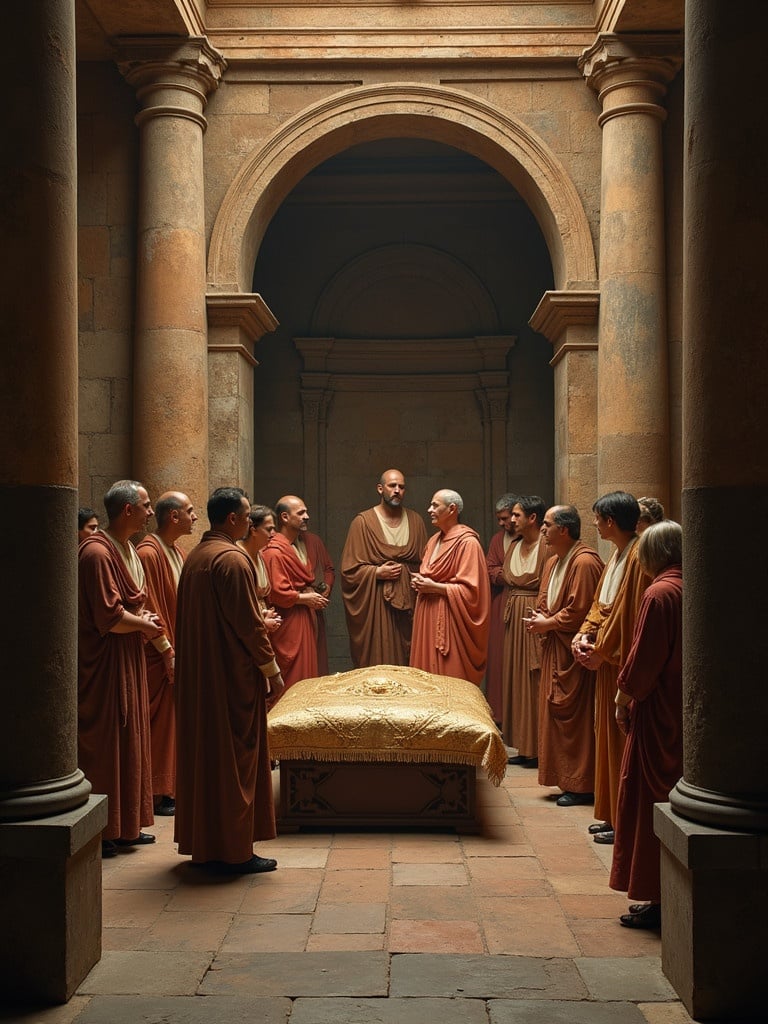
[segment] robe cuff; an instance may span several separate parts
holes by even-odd
[[[615,702],[616,706],[621,707],[627,707],[631,703],[632,699],[631,697],[620,690],[618,690],[615,698]]]
[[[162,635],[150,641],[156,650],[161,654],[171,648],[170,640],[164,635]]]
[[[262,674],[267,678],[272,678],[280,673],[280,669],[274,657],[270,662],[258,666]]]

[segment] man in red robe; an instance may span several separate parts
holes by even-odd
[[[153,512],[147,491],[139,482],[124,480],[114,483],[103,499],[109,521],[106,530],[93,533],[79,544],[78,605],[78,762],[96,792],[108,795],[108,822],[102,837],[102,855],[114,856],[118,847],[154,843],[155,837],[140,830],[153,822],[149,722],[144,640],[159,637],[162,627],[157,615],[145,608],[146,595],[144,573],[138,556],[129,538],[143,529]]]
[[[570,644],[590,608],[602,567],[600,556],[580,541],[581,523],[579,513],[573,506],[554,506],[547,511],[542,522],[541,533],[551,557],[545,563],[535,611],[526,621],[527,631],[541,638],[541,671],[539,695],[539,757],[538,780],[543,786],[558,786],[564,791],[557,801],[559,807],[593,803],[595,747],[593,726],[595,673],[575,662]]]
[[[314,571],[313,588],[330,602],[335,579],[335,572],[333,562],[325,545],[317,534],[305,530],[300,534],[306,548],[309,562]],[[329,669],[327,634],[324,610],[319,608],[315,613],[315,619],[317,627],[317,647],[318,675],[328,675]]]
[[[275,699],[284,687],[259,607],[256,570],[248,554],[236,544],[248,531],[250,504],[241,488],[218,488],[206,506],[211,527],[185,561],[178,587],[175,684],[177,724],[177,772],[175,838],[181,854],[190,854],[194,863],[223,874],[251,874],[275,869],[277,861],[253,854],[253,842],[276,837],[267,731],[267,702]]]
[[[391,469],[383,473],[376,487],[381,499],[378,505],[358,514],[350,525],[341,559],[342,588],[352,661],[356,668],[382,664],[408,665],[416,595],[411,586],[412,574],[418,570],[427,540],[426,530],[421,515],[403,506],[406,487],[405,478],[399,470]]]
[[[176,542],[180,537],[190,535],[198,517],[188,496],[182,492],[168,491],[155,504],[156,533],[147,535],[137,546],[137,552],[144,568],[149,606],[159,615],[163,625],[162,635],[145,645],[151,742],[152,783],[155,815],[172,816],[175,810],[176,732],[173,687],[174,675],[174,640],[178,583],[185,555]]]
[[[486,556],[486,561],[492,597],[491,606],[486,674],[486,697],[497,725],[501,723],[503,711],[503,670],[504,616],[507,594],[507,587],[503,578],[503,567],[506,555],[513,540],[515,530],[511,512],[518,499],[517,495],[505,494],[498,499],[495,506],[496,517],[499,529],[491,539]]]
[[[428,514],[437,531],[428,541],[419,572],[413,575],[412,586],[417,595],[410,660],[410,665],[432,673],[466,679],[479,685],[485,672],[490,610],[490,588],[484,554],[477,532],[458,522],[464,501],[457,492],[445,489],[435,493],[428,508]]]
[[[315,570],[303,540],[309,520],[309,513],[303,500],[293,495],[285,495],[275,506],[278,530],[262,553],[271,584],[271,600],[283,619],[283,625],[271,636],[275,653],[286,687],[302,679],[318,677],[317,636],[316,614],[327,606],[329,598],[315,590]]]

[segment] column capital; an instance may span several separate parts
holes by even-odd
[[[151,116],[181,116],[195,121],[205,128],[206,122],[202,114],[209,93],[217,89],[227,64],[223,55],[212,46],[206,37],[172,38],[140,38],[124,37],[116,40],[118,69],[133,88],[143,108],[136,119],[138,125]]]
[[[643,113],[664,120],[666,113],[659,103],[665,94],[668,85],[682,65],[682,49],[666,36],[642,36],[630,40],[612,33],[604,33],[597,36],[596,40],[579,58],[578,65],[590,87],[598,93],[603,110],[598,120],[601,126],[610,118],[630,113]]]

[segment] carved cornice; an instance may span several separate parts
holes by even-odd
[[[528,322],[532,329],[542,334],[553,344],[557,343],[566,328],[576,325],[585,326],[597,324],[600,298],[600,291],[546,291]]]
[[[392,375],[396,381],[407,377],[416,379],[419,374],[437,376],[474,374],[473,381],[477,384],[478,376],[500,374],[506,379],[506,355],[517,339],[513,336],[492,336],[457,339],[365,339],[295,338],[294,342],[303,359],[305,375],[323,373],[332,375],[337,379],[353,377],[357,380],[373,374],[381,381],[381,374],[389,375],[394,364],[402,370],[402,374]]]
[[[209,341],[208,352],[218,352],[235,351],[255,367],[259,365],[250,349],[265,334],[274,331],[278,325],[278,321],[259,294],[233,293],[209,293],[206,297],[208,328],[237,328],[239,339],[238,343]]]

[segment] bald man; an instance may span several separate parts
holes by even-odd
[[[341,559],[342,591],[348,628],[352,661],[356,668],[381,664],[408,665],[410,651],[415,593],[411,587],[412,574],[417,572],[427,539],[423,517],[403,506],[406,488],[404,474],[391,468],[383,473],[377,485],[379,504],[358,514],[350,525]]]
[[[198,517],[188,496],[181,491],[167,491],[155,504],[156,532],[146,536],[136,548],[145,572],[148,606],[158,614],[163,624],[163,634],[144,646],[147,668],[150,726],[153,801],[155,814],[168,816],[175,814],[176,734],[174,696],[175,638],[177,591],[184,555],[177,543],[180,537],[189,536]]]
[[[316,617],[328,604],[328,597],[314,589],[315,570],[303,541],[309,522],[309,513],[303,500],[296,495],[284,495],[275,506],[277,530],[262,554],[271,583],[271,601],[283,619],[283,624],[271,637],[276,659],[281,671],[286,688],[301,679],[317,677],[318,673],[317,639],[318,629]]]

